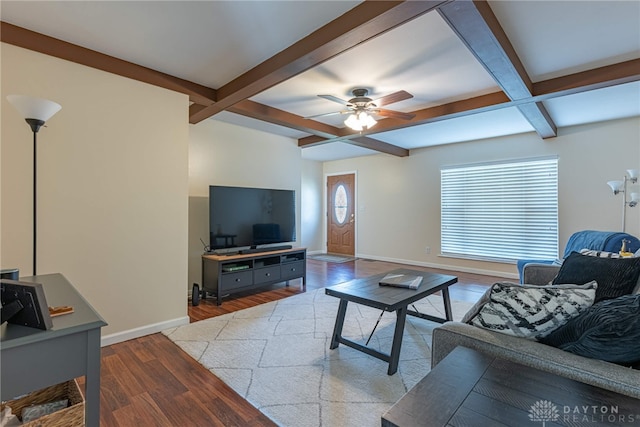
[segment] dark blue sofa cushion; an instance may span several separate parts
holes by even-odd
[[[637,366],[640,361],[640,295],[626,295],[618,298],[602,301],[595,304],[548,335],[540,340],[542,343],[560,348],[566,351],[586,357],[603,360],[628,366]]]
[[[595,302],[630,294],[634,291],[640,276],[640,257],[624,258],[603,258],[580,254],[573,251],[565,260],[552,284],[556,285],[563,284],[581,284],[596,281],[598,285],[596,292]]]

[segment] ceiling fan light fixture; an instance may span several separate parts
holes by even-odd
[[[345,121],[345,125],[356,131],[361,131],[366,128],[370,128],[378,122],[371,116],[364,111],[361,111],[350,115]]]
[[[357,115],[355,114],[350,114],[349,116],[344,122],[345,125],[356,131],[361,131],[364,129],[363,128]]]
[[[368,97],[368,90],[363,88],[356,88],[352,90],[353,98],[348,100],[344,100],[332,95],[317,95],[321,98],[344,105],[347,109],[342,111],[327,113],[306,117],[304,118],[310,118],[338,114],[350,114],[344,122],[344,124],[353,130],[360,132],[365,129],[369,129],[377,123],[371,113],[385,117],[397,118],[406,120],[410,120],[414,118],[416,114],[402,112],[378,108],[382,106],[412,98],[414,96],[402,90],[384,96],[375,100]]]
[[[370,128],[374,126],[377,122],[373,117],[365,112],[361,112],[363,113],[360,113],[360,121],[366,128]]]

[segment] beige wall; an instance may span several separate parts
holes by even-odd
[[[188,97],[180,94],[2,43],[1,156],[1,264],[3,268],[19,267],[22,275],[31,275],[32,233],[32,134],[27,124],[6,100],[7,94],[26,94],[54,100],[63,106],[38,134],[38,274],[62,272],[109,323],[103,330],[103,343],[119,341],[188,321],[185,288],[187,278],[188,176]]]
[[[296,213],[297,217],[296,232],[297,240],[293,246],[302,246],[300,213],[302,161],[300,149],[295,140],[214,120],[206,120],[198,124],[190,126],[189,141],[189,283],[201,283],[201,258],[203,247],[200,238],[208,243],[209,230],[208,213],[208,195],[210,185],[225,185],[232,186],[289,189],[296,191]]]
[[[640,118],[626,119],[560,129],[558,138],[543,140],[533,133],[413,150],[408,158],[378,155],[324,163],[324,174],[330,174],[356,170],[358,175],[357,215],[358,239],[356,247],[358,256],[459,269],[465,271],[495,274],[516,277],[516,265],[463,260],[438,256],[440,248],[440,168],[444,166],[544,156],[559,156],[559,222],[561,254],[568,238],[573,232],[584,229],[621,231],[621,196],[614,196],[606,184],[607,180],[622,179],[626,169],[640,167]],[[640,237],[640,206],[627,210],[627,232]],[[425,246],[431,246],[431,255],[426,254]]]
[[[308,252],[322,252],[325,246],[324,227],[324,194],[323,171],[323,166],[321,162],[308,160],[304,160],[302,171],[302,210],[301,215],[302,241],[301,245],[307,248]]]

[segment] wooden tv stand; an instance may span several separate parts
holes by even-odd
[[[289,280],[302,278],[302,286],[306,291],[306,248],[296,248],[275,251],[246,254],[222,255],[202,255],[202,290],[201,297],[205,299],[208,292],[216,295],[217,305],[221,305],[222,298],[231,294],[244,291],[263,286],[284,282],[289,286]]]

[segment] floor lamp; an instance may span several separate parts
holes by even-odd
[[[614,195],[622,193],[622,231],[625,232],[626,218],[626,207],[628,206],[632,208],[636,206],[640,201],[640,197],[639,193],[635,192],[630,193],[629,198],[627,200],[628,184],[629,183],[635,184],[638,180],[639,171],[636,169],[629,169],[622,180],[616,181],[608,181],[607,183],[613,191]]]
[[[36,214],[37,198],[36,194],[37,186],[36,176],[37,172],[37,134],[39,130],[45,123],[48,120],[62,108],[61,105],[49,100],[23,95],[10,95],[6,98],[23,116],[33,132],[33,266],[32,275],[36,275],[36,256],[37,252],[36,248],[37,242],[37,218]]]

